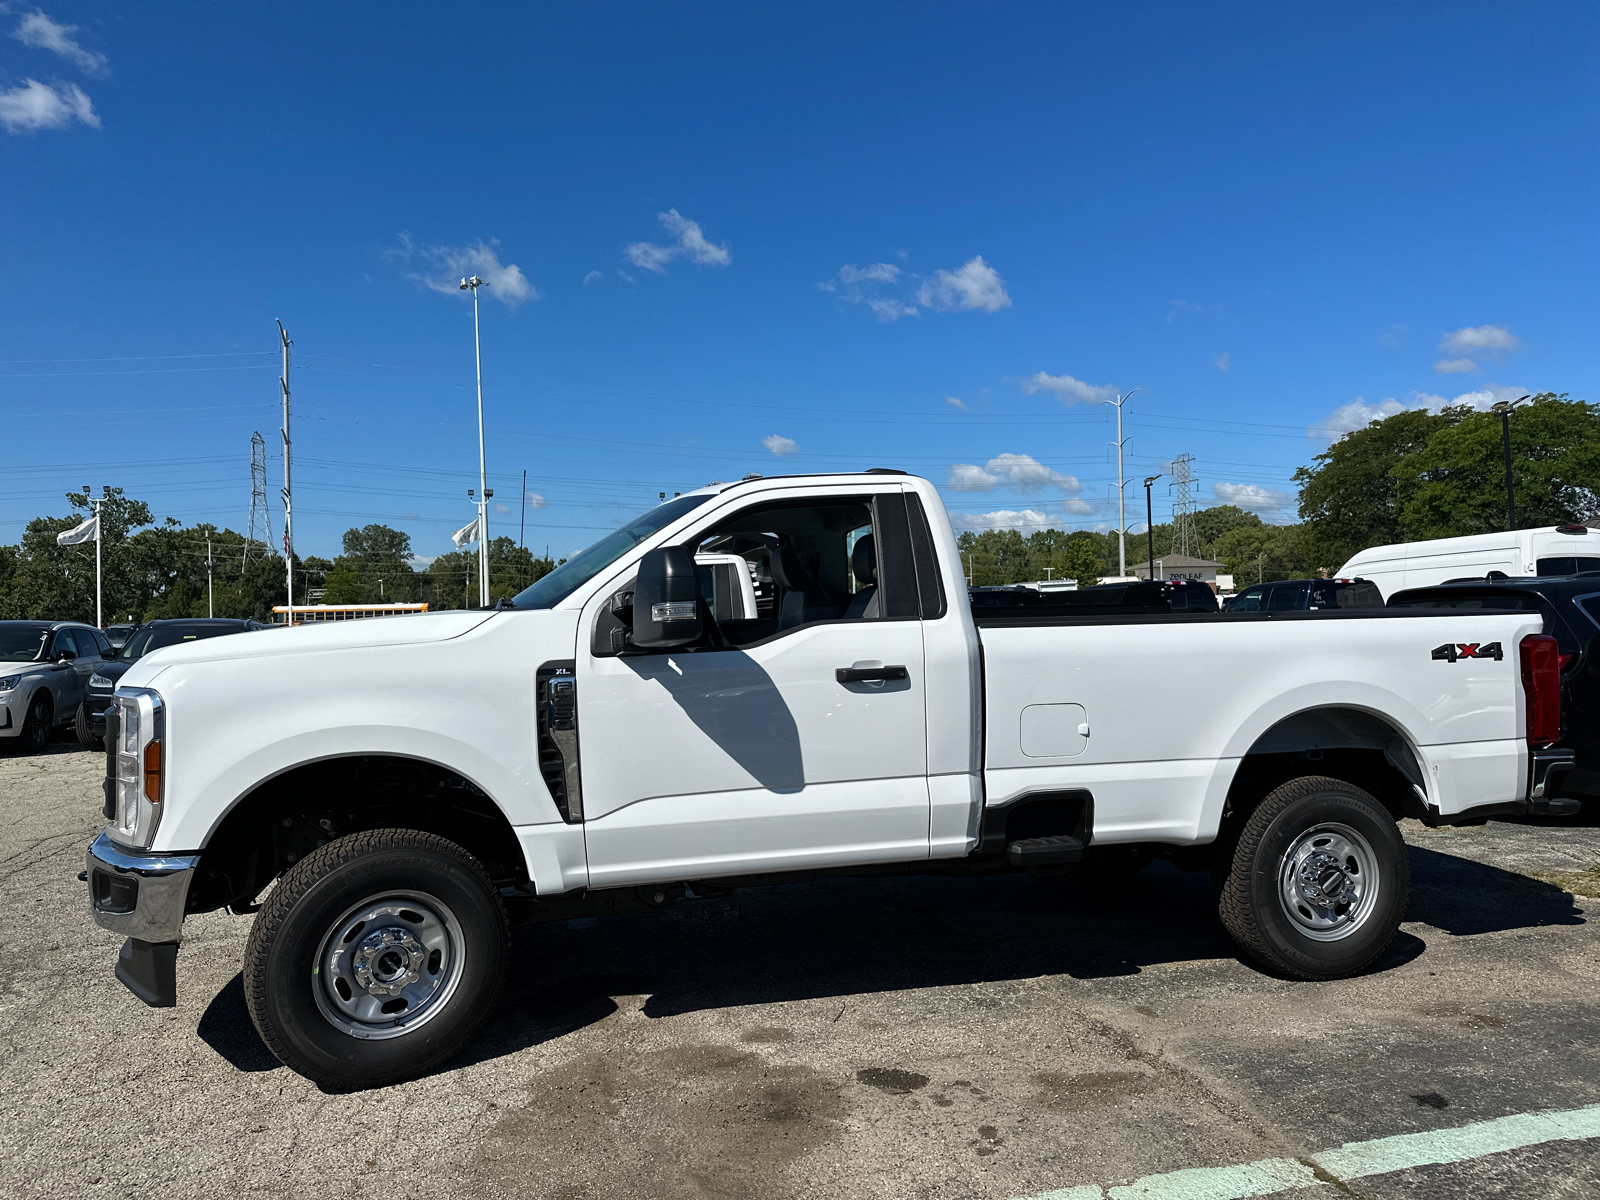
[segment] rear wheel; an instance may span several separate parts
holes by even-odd
[[[1392,816],[1370,794],[1344,781],[1325,777],[1307,777],[1287,782],[1268,795],[1245,822],[1227,856],[1219,860],[1219,914],[1226,928],[1246,953],[1270,967],[1301,979],[1329,979],[1354,974],[1371,964],[1391,943],[1404,913],[1409,885],[1408,851]]]
[[[25,748],[32,752],[41,752],[48,748],[52,732],[53,705],[49,693],[41,690],[30,705],[23,726],[21,739]]]
[[[283,876],[256,918],[245,954],[244,977],[249,1012],[266,1045],[285,1064],[318,1083],[342,1087],[379,1087],[427,1072],[451,1058],[469,1041],[495,1002],[504,974],[510,934],[500,896],[473,855],[436,835],[400,828],[351,834],[313,852]]]
[[[80,744],[86,749],[93,751],[104,751],[104,739],[92,731],[89,721],[89,704],[86,700],[78,708],[75,718],[75,733]]]

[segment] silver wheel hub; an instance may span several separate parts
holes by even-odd
[[[1375,853],[1366,838],[1348,825],[1324,822],[1297,836],[1286,852],[1279,871],[1279,895],[1283,910],[1301,933],[1317,941],[1336,941],[1354,933],[1374,910],[1380,887]]]
[[[401,1036],[422,1025],[448,1003],[460,979],[464,951],[462,929],[449,907],[427,893],[405,891],[373,896],[350,908],[325,932],[313,967],[312,992],[319,1010],[329,1023],[356,1038],[379,1040]]]

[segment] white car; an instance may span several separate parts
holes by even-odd
[[[1449,824],[1500,812],[1567,811],[1556,790],[1571,753],[1549,748],[1559,730],[1559,666],[1537,613],[1354,610],[1329,613],[1126,614],[1067,603],[973,610],[952,529],[932,484],[896,471],[718,484],[659,505],[520,593],[513,607],[242,634],[167,650],[125,675],[109,720],[108,826],[88,852],[90,904],[98,923],[127,937],[116,972],[147,1004],[176,1003],[176,953],[186,914],[225,908],[249,913],[270,883],[243,954],[246,1001],[266,1045],[298,1072],[333,1085],[375,1085],[429,1070],[459,1051],[491,1007],[506,966],[509,923],[661,908],[700,891],[848,873],[1064,874],[1082,860],[1138,865],[1157,853],[1217,872],[1221,919],[1249,955],[1291,976],[1324,980],[1365,969],[1390,943],[1406,906],[1408,860],[1397,817]],[[739,555],[776,589],[757,612],[716,618],[695,552]]]
[[[32,751],[44,750],[57,727],[72,722],[88,687],[88,681],[113,653],[103,632],[83,623],[21,620],[0,622],[0,744],[19,744]]]

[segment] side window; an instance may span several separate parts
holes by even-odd
[[[1579,605],[1586,615],[1594,622],[1596,626],[1600,626],[1600,594],[1586,597],[1579,601]]]
[[[76,657],[80,654],[72,630],[63,629],[56,632],[54,642],[50,653],[51,659],[58,659],[64,654]]]
[[[1381,608],[1383,604],[1382,595],[1377,586],[1369,581],[1359,581],[1342,588],[1338,594],[1338,606],[1342,608]]]
[[[1246,611],[1253,612],[1262,610],[1262,600],[1265,589],[1257,585],[1240,594],[1232,606],[1230,611]]]
[[[1298,611],[1306,606],[1307,584],[1279,584],[1272,587],[1267,607],[1269,611]]]

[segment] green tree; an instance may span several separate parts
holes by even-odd
[[[368,603],[368,586],[356,569],[341,557],[324,577],[321,603],[336,605]],[[375,585],[371,589],[374,593],[378,590]]]
[[[1503,429],[1498,413],[1472,411],[1464,407],[1447,410],[1453,420],[1433,432],[1424,446],[1405,457],[1391,472],[1400,505],[1402,540],[1419,540],[1497,531],[1505,528]],[[1522,528],[1580,522],[1594,511],[1595,489],[1600,485],[1600,407],[1544,392],[1511,415],[1510,430],[1517,525]]]
[[[79,524],[90,511],[89,497],[79,491],[65,494],[74,514],[62,517],[39,517],[28,523],[21,542],[9,552],[9,578],[0,585],[0,619],[66,619],[93,622],[95,616],[96,548],[93,542],[63,547],[56,544],[56,535]],[[139,590],[135,556],[129,553],[129,531],[152,522],[147,503],[127,498],[121,488],[112,488],[101,506],[102,611],[109,615],[137,602]]]
[[[352,591],[351,580],[353,576],[355,594],[349,599],[335,600],[325,595],[326,603],[367,603],[407,601],[415,599],[417,589],[409,534],[380,524],[370,524],[360,528],[347,530],[342,537],[343,553],[336,562],[338,581],[330,574],[324,586],[332,593],[335,589],[342,597]]]
[[[1255,583],[1280,579],[1314,577],[1319,567],[1310,560],[1310,539],[1306,525],[1279,526],[1260,524],[1238,526],[1220,535],[1214,547],[1215,558],[1221,565],[1220,573],[1233,575],[1237,590]]]
[[[1406,540],[1401,514],[1402,463],[1424,448],[1433,436],[1459,422],[1460,410],[1432,413],[1422,410],[1406,410],[1346,434],[1314,459],[1315,466],[1298,468],[1293,478],[1300,485],[1299,514],[1312,528],[1323,558],[1338,566],[1360,549]]]

